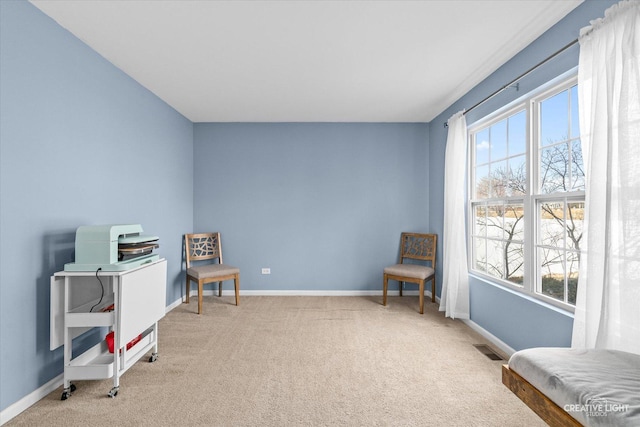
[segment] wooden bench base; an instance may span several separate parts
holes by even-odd
[[[511,370],[508,365],[502,365],[502,382],[508,388],[517,396],[543,420],[551,427],[556,427],[583,426],[577,420],[552,401],[535,387],[515,372]]]

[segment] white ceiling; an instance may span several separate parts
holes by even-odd
[[[193,122],[428,122],[576,7],[583,0],[311,1],[100,0],[30,0],[33,4],[99,53]]]

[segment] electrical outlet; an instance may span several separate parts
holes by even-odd
[[[271,274],[270,268],[262,268],[261,271],[262,274],[265,275]]]

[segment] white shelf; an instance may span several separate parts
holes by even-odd
[[[65,368],[65,375],[69,375],[76,380],[86,380],[110,378],[114,376],[114,354],[109,351],[106,342],[102,341],[97,344],[74,359]],[[153,336],[154,330],[151,328],[144,332],[141,340],[125,352],[124,365],[120,367],[119,374],[121,375],[131,366],[143,356],[156,344]]]
[[[102,341],[79,356],[71,361],[65,368],[65,376],[69,376],[73,379],[79,380],[100,379],[113,377],[114,373],[114,359],[113,354],[109,352],[106,343]]]
[[[65,317],[65,323],[67,327],[109,327],[114,325],[115,321],[115,316],[114,312],[92,313],[67,313]]]

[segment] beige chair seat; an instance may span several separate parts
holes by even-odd
[[[239,274],[240,271],[239,268],[234,267],[224,264],[207,264],[209,265],[195,266],[187,269],[187,275],[192,277],[198,280],[203,279],[207,279],[230,275]]]
[[[202,314],[203,296],[203,285],[209,283],[218,282],[218,295],[222,297],[222,282],[228,280],[234,280],[235,296],[235,304],[239,304],[240,269],[223,263],[220,233],[216,232],[213,233],[201,233],[185,234],[186,288],[185,303],[189,303],[190,297],[191,280],[198,284],[198,314]],[[194,262],[206,261],[207,259],[211,263],[194,265]]]
[[[384,268],[384,273],[388,275],[397,276],[407,277],[424,280],[434,274],[434,269],[430,267],[417,265],[405,264],[396,264],[396,265]]]
[[[416,283],[419,285],[419,310],[420,314],[424,314],[424,286],[426,281],[431,281],[431,300],[435,303],[435,282],[436,248],[437,237],[435,234],[413,233],[402,233],[400,245],[400,263],[383,269],[383,306],[387,304],[388,280],[394,280],[399,282],[399,295],[403,296],[403,282]],[[423,262],[429,262],[431,266],[425,266]],[[407,263],[404,260],[412,260]]]

